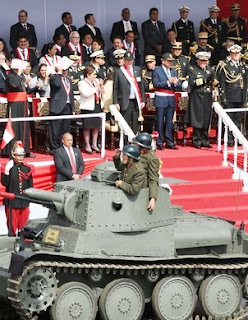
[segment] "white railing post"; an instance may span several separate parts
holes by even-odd
[[[244,192],[248,192],[248,184],[247,169],[247,151],[244,150],[244,160],[243,165],[244,171],[243,186],[242,191]]]
[[[222,166],[223,166],[227,167],[228,165],[227,157],[228,159],[227,153],[228,133],[228,127],[225,123],[224,134],[224,142],[223,157]]]
[[[238,148],[238,141],[236,137],[235,136],[234,143],[234,161],[233,172],[232,179],[236,179],[235,180],[239,179],[239,175],[237,166],[237,162]]]
[[[105,154],[105,148],[106,132],[105,124],[106,120],[106,114],[107,113],[103,112],[102,123],[101,141],[101,158],[104,158]]]
[[[217,149],[219,153],[221,150],[221,146],[222,130],[222,118],[219,114],[218,121],[218,142],[217,140],[218,145],[217,148],[219,149]]]

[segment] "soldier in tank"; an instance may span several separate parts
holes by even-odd
[[[149,190],[149,197],[148,210],[152,212],[155,208],[157,198],[158,194],[158,184],[159,172],[160,162],[154,150],[152,150],[152,139],[151,135],[145,132],[140,132],[133,140],[133,142],[139,146],[140,150],[140,161],[143,165],[148,184]]]
[[[115,155],[113,158],[114,163],[116,168],[121,171],[121,178],[115,182],[116,187],[122,190],[127,194],[134,195],[138,194],[141,189],[147,187],[147,178],[143,166],[139,160],[139,150],[138,146],[133,145],[129,144],[129,145],[124,146],[122,151],[123,157],[122,162],[120,158],[121,150],[117,150]]]

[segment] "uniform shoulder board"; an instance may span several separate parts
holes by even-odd
[[[207,43],[207,47],[208,47],[213,50],[214,50],[214,47],[208,44]]]
[[[193,66],[190,66],[190,70],[194,70]]]
[[[229,23],[229,17],[225,17],[227,18],[223,18],[222,21],[222,22],[227,23]]]

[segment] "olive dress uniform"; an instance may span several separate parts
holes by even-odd
[[[83,78],[84,72],[85,67],[84,66],[80,66],[74,67],[73,66],[69,68],[68,72],[68,76],[71,80],[72,82],[72,86],[74,95],[79,95],[78,82]]]
[[[210,124],[212,111],[212,83],[214,80],[214,72],[211,67],[207,66],[205,70],[204,70],[197,65],[195,66],[191,66],[189,70],[189,89],[190,93],[188,113],[188,119],[189,123],[193,128],[193,134],[192,141],[195,147],[199,148],[202,146],[208,146],[209,144],[208,129]]]
[[[207,44],[205,45],[207,46],[201,46],[198,44],[197,44],[190,48],[191,53],[190,51],[190,64],[192,65],[196,65],[196,59],[195,54],[198,52],[207,52],[211,53],[211,56],[214,49],[211,45]],[[212,55],[210,59],[210,64],[213,65],[212,60]]]
[[[146,69],[142,69],[142,75],[144,82],[145,92],[150,92],[154,91],[154,87],[153,85],[152,78],[153,70],[149,70],[145,68]]]
[[[145,174],[147,178],[147,181],[149,189],[149,199],[153,198],[157,199],[158,191],[158,186],[159,170],[160,164],[159,159],[156,154],[155,151],[151,150],[147,150],[147,152],[140,154],[140,162],[143,166]]]
[[[247,20],[243,18],[239,17],[235,17],[231,16],[231,17],[224,19],[223,18],[224,26],[224,33],[227,39],[228,38],[234,40],[234,43],[239,45],[245,47],[247,42],[246,28],[246,24]]]
[[[131,194],[129,195],[134,195],[138,194],[141,189],[147,187],[147,180],[142,163],[140,162],[135,162],[131,164],[133,165],[126,165],[122,164],[122,163],[119,156],[114,156],[113,159],[116,168],[121,171],[121,175],[120,180],[122,180],[122,182],[118,188],[122,190],[126,193]]]
[[[228,108],[242,108],[245,103],[246,103],[247,99],[247,72],[245,64],[241,61],[238,62],[238,65],[235,65],[234,61],[228,59],[223,60],[225,61],[220,61],[218,68],[219,71],[218,76],[220,84],[221,90],[221,100],[224,106]],[[233,112],[228,115],[232,119],[236,126],[240,129],[242,120],[242,116],[243,116],[241,112]],[[228,137],[228,143],[233,145],[233,136],[231,132],[229,132]]]
[[[174,68],[177,70],[179,80],[182,81],[186,80],[186,77],[188,73],[190,66],[189,59],[182,55],[181,55],[178,57],[173,56],[175,60],[173,61],[172,66]]]

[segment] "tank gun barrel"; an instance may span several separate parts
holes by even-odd
[[[26,196],[31,199],[32,199],[56,202],[61,203],[63,203],[63,197],[62,195],[55,192],[47,191],[34,188],[29,188],[24,191],[25,196]]]
[[[11,200],[17,199],[19,200],[31,202],[35,203],[40,204],[46,207],[53,207],[54,205],[52,201],[37,200],[33,200],[28,197],[20,195],[17,195],[13,193],[5,192],[0,192],[0,197],[2,197]]]

